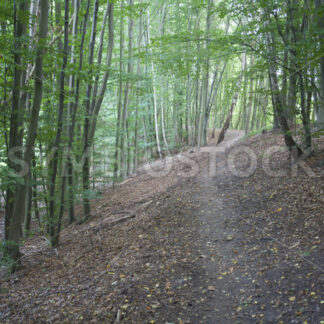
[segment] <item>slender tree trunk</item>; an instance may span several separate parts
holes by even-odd
[[[51,166],[50,192],[49,195],[49,226],[52,245],[55,245],[57,242],[56,235],[56,231],[57,219],[55,219],[55,191],[57,174],[59,153],[59,147],[61,142],[61,138],[63,127],[63,114],[64,110],[65,88],[65,72],[67,64],[68,56],[68,37],[69,29],[68,31],[69,19],[69,0],[65,0],[64,29],[64,35],[63,60],[60,75],[60,87],[59,104],[57,126],[56,136],[55,141],[53,146],[55,150]],[[65,188],[65,183],[63,183],[62,192]],[[61,202],[61,206],[65,203],[63,202],[65,201]],[[65,182],[65,177],[63,177],[63,181]]]
[[[128,27],[128,36],[129,40],[128,47],[128,59],[127,70],[128,76],[125,84],[124,97],[124,102],[122,116],[122,132],[123,136],[121,138],[121,158],[122,172],[123,178],[125,178],[127,174],[127,172],[125,166],[125,139],[127,142],[127,132],[128,134],[127,125],[128,108],[129,98],[129,90],[130,86],[129,77],[132,72],[132,52],[133,30],[133,20],[130,16],[129,18]],[[129,0],[127,5],[131,8],[133,5],[133,0]]]
[[[158,113],[157,108],[157,102],[156,83],[156,79],[154,63],[152,55],[153,55],[152,49],[150,49],[151,59],[151,69],[152,77],[153,97],[154,118],[155,130],[155,136],[157,148],[157,151],[160,158],[162,157],[161,147],[160,143],[159,132]],[[151,43],[150,34],[150,13],[148,10],[147,23],[147,31],[148,45],[152,44]]]
[[[306,32],[308,25],[308,17],[306,13],[304,13],[302,21],[301,28],[295,28],[294,21],[294,12],[298,7],[299,3],[295,0],[293,0],[294,9],[289,3],[290,10],[288,16],[290,20],[290,27],[292,32],[293,48],[292,46],[293,57],[294,61],[293,61],[298,77],[300,92],[300,103],[302,119],[305,135],[305,144],[308,154],[311,150],[312,142],[311,134],[310,121],[310,111],[307,111],[307,107],[305,87],[305,82],[307,83],[306,79],[303,75],[303,70],[307,70],[308,62],[307,55],[307,51],[304,55],[303,67],[299,68],[296,61],[297,51],[297,46],[302,40],[303,37],[305,42],[307,37]],[[311,9],[308,7],[308,1],[305,1],[306,9],[308,11]]]
[[[255,127],[258,129],[259,129],[260,116],[259,118],[258,116],[258,111],[260,111],[261,110],[260,105],[259,95],[257,91],[258,89],[263,88],[263,85],[262,80],[257,80],[256,83],[254,96],[253,105],[253,110],[251,124],[251,128],[249,128],[253,131]]]
[[[185,144],[188,145],[189,145],[189,130],[190,116],[191,98],[191,94],[190,90],[191,84],[190,73],[188,72],[186,86],[186,102],[185,121]],[[188,71],[189,71],[189,63],[187,66]]]
[[[272,30],[271,32],[267,32],[266,37],[267,44],[270,50],[270,54],[268,62],[269,70],[269,76],[270,86],[273,98],[274,110],[277,114],[282,130],[284,133],[284,137],[286,145],[291,152],[296,149],[297,156],[301,156],[303,152],[297,144],[290,133],[289,126],[285,117],[284,110],[282,103],[282,97],[280,93],[278,82],[275,59],[276,55],[275,40],[274,32]],[[265,25],[269,25],[270,15],[268,15]]]
[[[230,109],[224,124],[222,128],[218,137],[217,144],[220,144],[224,139],[227,129],[229,128],[232,117],[238,98],[241,89],[241,85],[244,71],[246,67],[246,55],[244,52],[242,59],[242,67],[240,75],[237,84],[237,89],[233,97]]]
[[[169,146],[166,134],[165,127],[165,104],[164,95],[165,95],[164,91],[165,87],[165,83],[164,76],[162,75],[160,76],[161,82],[161,110],[161,125],[163,141],[165,147],[168,153],[170,153],[169,148]],[[160,33],[161,37],[164,37],[165,24],[166,14],[167,10],[164,4],[161,9],[160,29]]]
[[[321,97],[319,101],[319,105],[317,121],[317,126],[321,128],[324,128],[324,56],[322,55],[320,59],[320,86],[321,92],[320,90]],[[324,11],[323,13],[324,0],[314,0],[316,9],[319,14],[318,19],[318,27],[319,33],[318,37],[320,45],[321,51],[319,52],[323,53],[324,51]]]
[[[95,79],[93,92],[91,106],[91,112],[93,112],[96,104],[97,96],[99,81],[101,65],[103,49],[104,41],[104,37],[106,24],[110,9],[111,6],[110,1],[107,1],[106,9],[104,15],[102,23],[99,41],[99,45],[97,61],[97,66],[96,75]]]
[[[83,153],[84,161],[82,170],[83,188],[83,200],[84,220],[88,220],[91,216],[90,191],[90,152],[89,152],[91,145],[89,142],[90,122],[91,114],[91,99],[92,83],[88,82],[86,89],[85,112],[84,128],[83,145],[84,143]],[[94,4],[91,37],[89,47],[89,56],[88,60],[89,70],[89,75],[92,76],[92,68],[94,53],[95,44],[96,38],[96,34],[98,14],[99,0],[95,0]]]
[[[75,74],[71,72],[69,79],[70,99],[68,105],[68,154],[65,167],[63,171],[68,180],[68,195],[69,217],[69,222],[70,224],[75,221],[74,208],[73,180],[73,166],[71,158],[73,142],[74,135],[74,131],[76,112],[76,108],[75,101],[72,100],[75,90],[74,88],[75,84]],[[80,5],[79,0],[73,0],[73,14],[74,12],[72,35],[72,39],[71,54],[70,63],[74,68],[76,61],[76,53],[75,53],[78,30],[78,19],[79,9]],[[61,190],[63,190],[63,186],[65,181],[63,181]]]
[[[41,222],[39,209],[38,204],[38,200],[39,200],[38,196],[37,187],[38,187],[36,167],[36,160],[34,157],[32,160],[32,169],[33,167],[32,176],[32,202],[34,203],[34,207],[35,217],[37,219],[39,228],[41,228]]]
[[[250,80],[249,94],[248,92],[249,97],[246,114],[245,127],[245,133],[246,135],[249,131],[250,127],[251,111],[253,107],[253,90],[254,80],[252,77]],[[253,63],[253,56],[251,56],[250,66],[252,69]]]
[[[121,0],[121,4],[120,31],[119,57],[119,80],[118,103],[118,110],[116,130],[115,156],[114,171],[114,183],[118,180],[120,169],[123,170],[123,165],[120,164],[121,148],[121,137],[125,136],[121,132],[121,127],[122,105],[122,100],[123,80],[122,76],[123,70],[123,63],[124,41],[124,31],[123,14],[124,2],[125,1]]]
[[[197,60],[197,65],[196,69],[195,82],[196,83],[195,88],[195,123],[194,142],[194,146],[199,145],[198,140],[199,142],[199,131],[200,111],[201,109],[200,104],[199,97],[200,99],[199,92],[200,71],[200,62],[201,61]],[[197,14],[196,29],[199,30],[200,26],[200,21],[198,9],[197,10]],[[197,55],[199,58],[200,52],[200,43],[198,40],[197,45]]]
[[[111,65],[112,59],[112,55],[114,44],[114,2],[110,2],[108,8],[108,35],[109,37],[107,49],[105,69],[105,72],[103,76],[99,90],[99,93],[96,99],[93,109],[91,113],[90,127],[89,138],[89,142],[92,143],[95,134],[97,119],[104,97],[105,93],[107,89],[107,84],[110,74]]]
[[[201,140],[202,135],[203,119],[203,104],[204,90],[204,86],[207,84],[204,82],[202,77],[200,90],[199,105],[199,113],[198,117],[197,134],[197,145],[199,149],[202,143]]]
[[[164,104],[164,97],[163,88],[164,84],[163,75],[162,78],[162,82],[161,87],[162,85],[161,103],[161,124],[163,140],[166,149],[170,154],[168,142],[165,129],[165,118],[164,109],[165,111]]]
[[[33,192],[33,188],[31,184],[32,180],[31,176],[31,172],[30,171],[29,178],[30,176],[29,183],[30,184],[27,190],[27,210],[25,220],[24,229],[25,229],[24,233],[24,237],[27,237],[29,233],[31,228],[32,212],[32,208]]]
[[[69,132],[68,130],[69,138],[67,162],[68,193],[69,222],[72,223],[75,219],[74,210],[74,171],[71,154],[72,154],[72,148],[74,139],[76,118],[77,109],[79,104],[79,98],[81,79],[78,75],[76,82],[75,89],[71,94],[74,98],[74,102],[70,101],[68,109],[72,114],[71,119],[71,125],[69,125]],[[79,49],[79,61],[78,68],[81,72],[83,65],[83,56],[84,44],[86,33],[89,14],[90,8],[90,0],[88,0],[84,17],[82,25],[82,32],[80,44]],[[73,56],[71,47],[71,64],[74,59],[74,48],[73,51]],[[76,36],[77,31],[73,28],[73,35]],[[72,82],[71,78],[73,77],[73,73],[70,78],[70,82]],[[79,1],[75,0],[73,1]]]
[[[138,135],[139,113],[139,100],[141,84],[140,80],[137,80],[136,93],[135,123],[134,142],[134,146],[133,167],[133,173],[137,173],[138,163]],[[138,51],[141,47],[142,42],[142,21],[143,23],[142,15],[143,17],[142,10],[140,13],[138,31]],[[140,58],[138,58],[137,63],[137,76],[139,77],[141,73],[141,63]],[[140,1],[141,5],[142,1]]]
[[[202,141],[203,145],[206,145],[207,139],[207,132],[209,116],[208,97],[209,91],[209,72],[210,68],[209,51],[210,36],[211,20],[212,17],[211,8],[213,1],[214,0],[207,0],[207,8],[206,29],[206,52],[207,50],[206,57],[206,67],[205,82],[204,107],[204,111],[202,131]],[[216,70],[215,74],[216,72],[217,74],[217,68]]]
[[[286,68],[284,68],[282,74],[282,98],[283,106],[284,108],[287,121],[290,122],[291,120],[292,113],[289,108],[288,101],[288,76],[288,72]],[[283,65],[288,67],[289,65],[289,50],[286,45],[286,47],[284,51]],[[288,19],[287,19],[285,31],[285,39],[288,40],[290,36],[290,30],[289,26]]]

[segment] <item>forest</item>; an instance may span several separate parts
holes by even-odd
[[[125,182],[135,177],[146,164],[166,159],[188,149],[193,153],[211,143],[219,146],[230,134],[240,134],[246,138],[259,134],[279,134],[290,158],[307,160],[316,157],[316,169],[324,168],[324,154],[320,147],[324,126],[324,0],[261,0],[253,1],[231,0],[6,0],[0,2],[0,247],[2,267],[13,274],[24,267],[25,243],[36,237],[43,237],[52,252],[60,248],[62,232],[75,226],[89,228],[97,214],[96,200],[104,198],[107,188],[114,193]],[[132,199],[130,191],[122,200]],[[118,308],[116,322],[120,321]]]

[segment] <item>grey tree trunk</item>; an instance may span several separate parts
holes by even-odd
[[[316,122],[318,127],[322,129],[324,128],[324,56],[322,55],[320,59],[320,86],[321,92],[320,90],[321,97],[319,101],[319,107],[318,111],[317,120]],[[319,33],[318,37],[320,45],[321,51],[323,54],[324,50],[324,11],[323,13],[324,0],[314,0],[315,2],[315,7],[319,14],[318,21],[318,27]]]
[[[89,142],[90,121],[91,113],[91,99],[92,83],[88,82],[86,89],[85,111],[84,128],[84,132],[83,139],[84,143],[83,152],[84,161],[82,170],[83,188],[83,200],[84,220],[88,220],[91,214],[90,193],[90,156],[90,148],[91,146]],[[89,75],[91,76],[93,71],[92,68],[93,61],[97,27],[99,0],[95,0],[94,5],[92,27],[90,42],[89,47],[89,56],[88,60],[89,68]]]
[[[266,37],[267,44],[270,50],[269,60],[268,61],[270,86],[272,94],[274,109],[277,115],[283,132],[286,145],[291,153],[295,148],[297,156],[301,156],[303,152],[302,151],[293,138],[290,132],[289,126],[286,119],[284,109],[282,103],[282,97],[279,89],[275,59],[276,55],[275,38],[274,33],[272,30],[271,32],[267,32]],[[268,12],[265,22],[266,27],[269,24],[270,16]]]
[[[157,103],[156,82],[155,68],[152,55],[153,55],[152,49],[150,47],[149,51],[151,55],[151,68],[152,78],[153,98],[154,119],[155,135],[155,136],[157,152],[160,158],[162,157],[161,145],[160,144],[159,129],[158,116]],[[150,13],[148,10],[147,23],[147,37],[148,47],[151,43],[150,32]]]
[[[76,113],[76,108],[75,101],[72,99],[74,95],[75,91],[74,87],[75,85],[75,74],[72,72],[69,78],[70,99],[68,105],[68,154],[66,164],[63,171],[65,177],[65,173],[67,173],[68,187],[67,189],[68,193],[69,219],[70,224],[75,221],[74,208],[73,180],[73,167],[70,154],[72,154],[72,149],[74,134],[75,119]],[[80,1],[78,0],[73,0],[73,12],[74,16],[73,21],[71,54],[70,63],[73,68],[76,62],[76,47],[75,42],[77,41],[78,27],[78,17],[79,13]]]
[[[97,66],[96,75],[95,79],[91,105],[91,114],[94,110],[97,98],[97,96],[99,81],[101,65],[102,57],[104,42],[104,37],[106,24],[110,9],[111,3],[110,5],[110,1],[107,1],[106,8],[103,19],[101,29],[99,40],[99,46],[97,58]]]
[[[263,80],[257,80],[255,90],[253,104],[253,110],[251,124],[251,128],[249,128],[253,131],[255,127],[258,129],[259,129],[260,123],[260,116],[259,112],[261,111],[260,102],[260,94],[257,93],[257,90],[261,88],[263,88]]]
[[[74,222],[75,218],[74,211],[74,182],[73,175],[74,171],[71,157],[72,151],[72,147],[74,139],[75,127],[75,119],[77,110],[79,103],[79,99],[80,85],[81,81],[80,77],[77,77],[75,88],[72,94],[74,96],[74,100],[73,104],[71,98],[71,105],[70,109],[72,110],[71,123],[69,127],[69,144],[67,162],[68,194],[69,221],[70,223]],[[79,64],[78,66],[80,72],[83,66],[83,54],[84,44],[87,26],[90,8],[90,0],[88,0],[86,10],[84,16],[82,28],[82,32],[80,44],[79,49]],[[74,58],[71,56],[71,60]]]
[[[114,44],[114,3],[110,2],[108,7],[108,34],[109,38],[108,42],[106,60],[105,68],[105,72],[102,79],[100,88],[99,89],[99,93],[97,97],[91,114],[89,138],[89,142],[92,143],[95,134],[97,118],[102,104],[107,87],[107,83],[110,75],[110,71],[112,59],[112,55]]]
[[[63,113],[64,109],[65,89],[65,72],[67,64],[68,56],[68,37],[69,29],[68,31],[69,17],[69,0],[65,0],[64,29],[63,59],[62,64],[60,75],[60,88],[58,116],[57,125],[56,136],[55,141],[53,146],[55,150],[51,165],[51,169],[50,171],[51,177],[49,187],[50,187],[49,198],[49,233],[51,237],[51,242],[54,247],[58,243],[57,239],[56,230],[57,220],[55,216],[55,192],[57,172],[58,167],[59,147],[61,142],[61,138],[63,127]],[[65,186],[64,182],[61,190],[64,194]],[[61,202],[61,206],[62,206],[64,202]],[[65,180],[65,176],[63,179]]]
[[[121,4],[120,31],[119,54],[119,79],[118,102],[118,112],[117,117],[116,134],[115,151],[114,174],[114,182],[117,182],[119,176],[120,170],[120,154],[121,156],[120,148],[121,136],[124,136],[121,133],[121,127],[122,105],[122,99],[123,81],[122,77],[123,69],[123,61],[124,43],[123,14],[124,2],[125,1],[121,0]]]
[[[132,71],[132,52],[133,30],[133,19],[129,16],[128,27],[128,36],[129,40],[128,45],[128,59],[127,70],[128,76],[125,84],[124,95],[123,107],[122,116],[122,124],[121,129],[122,127],[121,146],[121,170],[123,178],[125,178],[127,174],[127,167],[125,167],[126,160],[125,140],[126,142],[128,137],[127,134],[128,132],[127,125],[128,107],[130,82],[129,81],[129,76]],[[131,8],[133,4],[133,0],[129,0],[127,5]]]
[[[226,132],[229,128],[233,113],[236,106],[239,94],[241,89],[241,85],[243,77],[243,74],[246,67],[246,53],[244,53],[242,59],[242,67],[240,75],[237,84],[237,89],[234,94],[230,108],[227,117],[218,137],[217,144],[220,144],[224,139]]]
[[[206,67],[205,82],[204,107],[204,111],[202,131],[202,141],[203,145],[206,145],[207,139],[207,132],[209,116],[210,113],[208,103],[209,99],[208,94],[209,96],[209,73],[210,68],[209,49],[210,37],[210,33],[212,14],[211,8],[213,1],[214,0],[207,0],[207,7],[206,28],[206,45],[205,43],[207,53],[206,60]],[[217,68],[215,73],[216,75],[217,73]]]
[[[250,126],[251,112],[253,104],[253,90],[254,80],[252,77],[250,80],[249,95],[249,97],[245,119],[245,134],[247,134],[249,132]],[[253,65],[253,56],[251,56],[250,66],[252,67]]]

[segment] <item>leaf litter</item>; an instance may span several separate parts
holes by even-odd
[[[6,323],[24,322],[45,323],[79,322],[84,323],[267,323],[322,323],[323,295],[323,215],[324,199],[323,170],[316,170],[321,174],[316,178],[310,178],[300,170],[297,177],[288,176],[279,178],[267,177],[261,167],[249,178],[237,178],[224,169],[212,178],[205,176],[209,161],[204,153],[189,153],[199,163],[201,172],[190,178],[185,178],[177,174],[185,167],[178,161],[168,175],[155,178],[142,171],[114,189],[107,190],[101,199],[93,201],[94,213],[90,223],[70,226],[63,230],[61,244],[56,251],[45,246],[41,238],[36,237],[27,241],[24,250],[24,268],[15,275],[1,280],[0,301],[0,321]],[[259,161],[266,147],[283,144],[281,136],[272,133],[246,139],[241,143],[257,151]],[[282,152],[272,156],[272,167],[286,169],[289,175],[291,167],[287,154]],[[323,154],[323,139],[316,139],[317,151],[307,162],[314,167]],[[246,162],[245,156],[238,156],[236,163],[244,169]],[[229,132],[226,143],[242,135],[237,132]]]

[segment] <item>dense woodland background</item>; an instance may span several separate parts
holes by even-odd
[[[2,247],[4,259],[10,262],[13,271],[19,267],[19,246],[24,238],[38,231],[49,237],[52,246],[58,245],[60,230],[68,223],[87,221],[91,216],[90,200],[100,194],[100,188],[116,183],[134,173],[144,163],[180,150],[184,146],[201,146],[206,144],[207,136],[215,137],[215,129],[222,129],[218,141],[222,140],[227,128],[240,129],[248,133],[262,129],[281,128],[288,149],[298,156],[312,153],[312,139],[324,125],[324,0],[276,0],[272,1],[210,0],[167,1],[121,0],[13,0],[0,2],[0,128],[0,178],[1,203],[5,211],[5,227]],[[74,205],[83,202],[83,217],[75,214]],[[37,228],[31,227],[32,219],[36,220]],[[301,135],[302,141],[296,141],[296,135]]]

